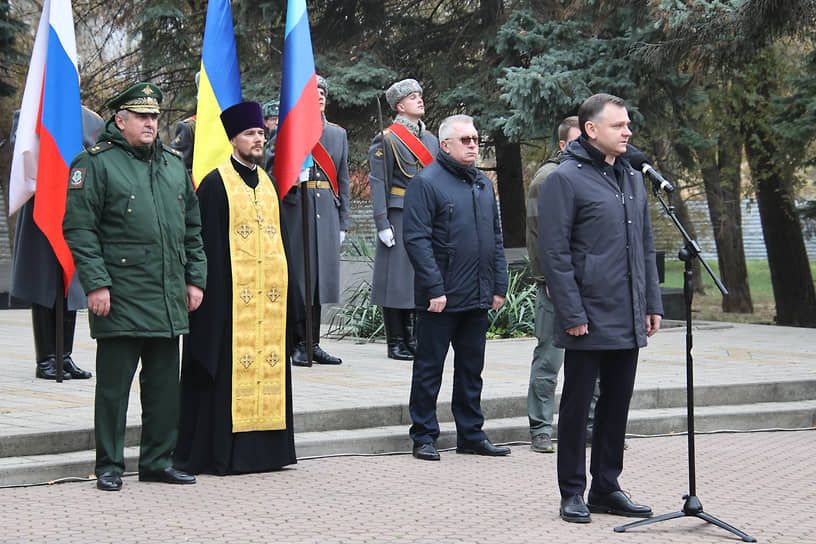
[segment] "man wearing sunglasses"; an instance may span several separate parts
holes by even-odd
[[[493,446],[482,429],[484,419],[480,406],[488,309],[500,309],[504,302],[507,288],[507,273],[498,208],[491,181],[475,165],[479,152],[479,138],[471,116],[456,115],[444,119],[439,130],[440,149],[435,160],[421,171],[407,187],[404,206],[404,243],[415,272],[415,300],[417,312],[417,341],[409,406],[412,423],[409,433],[413,441],[413,456],[423,460],[439,460],[440,456],[435,446],[439,433],[436,402],[441,385],[444,362],[450,345],[454,350],[454,384],[451,406],[457,429],[457,453],[501,456],[510,454],[510,448]]]

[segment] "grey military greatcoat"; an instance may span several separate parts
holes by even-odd
[[[314,304],[335,303],[339,301],[339,233],[348,229],[349,192],[348,145],[346,130],[332,123],[325,123],[320,141],[331,157],[337,173],[338,194],[330,187],[329,178],[323,170],[316,165],[310,168],[309,181],[300,183],[283,198],[281,208],[281,220],[284,224],[289,251],[288,260],[291,279],[296,282],[299,295],[304,296],[305,288],[304,245],[302,215],[301,192],[305,183],[307,194],[311,282]]]
[[[413,309],[415,305],[414,296],[414,273],[403,243],[403,205],[405,190],[410,182],[422,168],[422,164],[406,145],[392,132],[386,130],[384,136],[379,134],[374,138],[368,153],[370,168],[369,182],[375,223],[378,232],[391,227],[394,231],[395,244],[390,248],[377,239],[371,297],[371,303],[388,308]],[[420,139],[432,157],[436,156],[439,146],[437,138],[428,131],[422,131]]]

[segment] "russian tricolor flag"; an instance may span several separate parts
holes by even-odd
[[[31,58],[24,91],[12,160],[9,196],[9,211],[12,215],[34,194],[34,221],[49,241],[62,268],[66,293],[74,272],[74,263],[62,231],[69,171],[69,166],[74,156],[83,150],[82,135],[81,107],[75,38],[71,5],[68,0],[45,0]]]
[[[281,199],[294,186],[302,169],[314,146],[319,140],[322,133],[322,117],[320,111],[316,76],[308,17],[305,0],[288,0],[281,87],[279,127],[275,152],[274,173]]]
[[[229,0],[210,0],[208,4],[202,48],[202,56],[198,95],[193,161],[193,180],[196,185],[232,153],[232,148],[220,119],[222,111],[241,101],[241,86],[231,11]]]

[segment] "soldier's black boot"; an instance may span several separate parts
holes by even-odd
[[[403,317],[403,311],[399,309],[382,307],[387,344],[387,350],[388,358],[399,360],[413,360],[413,355],[408,349],[405,344]]]
[[[342,359],[326,352],[319,344],[321,320],[321,312],[322,306],[316,303],[313,307],[312,329],[313,348],[312,352],[313,358],[313,362],[317,364],[330,365],[338,365],[342,364]]]
[[[405,335],[405,346],[412,355],[416,355],[416,349],[417,345],[416,336],[416,311],[412,309],[408,310],[401,310],[403,314],[403,320]]]
[[[35,374],[37,378],[52,380],[57,380],[56,357],[56,313],[54,309],[32,303],[31,311],[35,349],[36,367]],[[63,369],[63,380],[72,378],[69,372]]]
[[[92,373],[79,368],[72,359],[71,355],[72,351],[75,331],[76,319],[76,311],[69,311],[65,310],[63,321],[64,331],[64,335],[63,367],[64,371],[70,374],[73,379],[88,379],[92,377]]]
[[[295,344],[291,357],[291,363],[293,366],[312,367],[312,362],[308,360],[308,355],[306,351],[306,343],[302,340]]]

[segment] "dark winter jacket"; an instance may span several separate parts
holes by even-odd
[[[439,150],[435,161],[423,169],[408,186],[404,202],[404,243],[415,273],[415,300],[418,309],[427,310],[430,299],[445,295],[447,299],[445,311],[462,311],[480,308],[490,309],[494,295],[505,296],[507,288],[507,273],[498,208],[491,181],[474,166],[467,168],[457,164],[446,152]]]
[[[647,197],[642,176],[623,158],[618,156],[615,168],[605,162],[603,154],[582,137],[568,144],[561,164],[547,179],[539,193],[539,249],[545,275],[555,308],[554,342],[557,347],[580,350],[628,349],[646,346],[645,318],[647,314],[663,314],[655,257],[655,251]],[[567,334],[565,330],[588,322],[589,334],[575,337]]]

